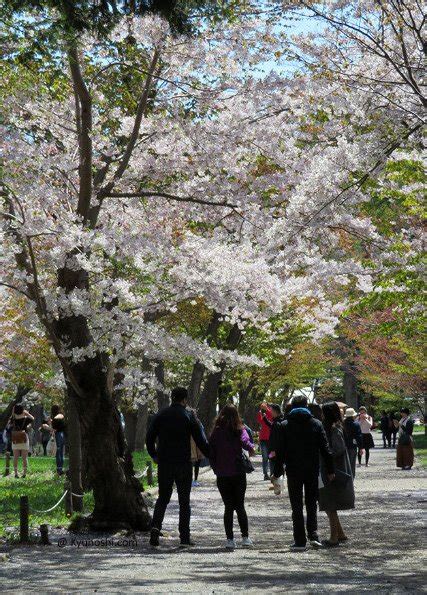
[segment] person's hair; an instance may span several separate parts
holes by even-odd
[[[243,427],[243,423],[238,411],[236,407],[232,403],[228,403],[223,406],[218,415],[214,423],[214,428],[224,428],[228,429],[231,433],[239,436]]]
[[[280,415],[282,414],[282,410],[280,406],[281,405],[275,404],[271,404],[271,409]]]
[[[360,408],[359,406],[359,412],[362,411],[363,411],[367,412],[367,408],[365,406],[361,406]]]
[[[383,415],[387,416],[387,412],[388,411],[384,410],[382,411],[382,415]]]
[[[410,414],[410,410],[407,408],[401,408],[400,412],[403,413],[407,414],[408,415]]]
[[[308,400],[306,396],[302,395],[298,395],[293,397],[291,402],[292,408],[292,409],[297,408],[307,408],[308,404]]]
[[[171,399],[173,403],[182,403],[183,401],[188,399],[188,392],[186,388],[182,387],[176,387],[172,389],[171,394]]]
[[[341,411],[338,405],[335,401],[325,403],[322,407],[323,419],[324,426],[327,433],[330,433],[333,424],[342,423],[342,418]]]
[[[292,406],[291,402],[290,402],[286,403],[286,404],[284,408],[284,411],[285,415],[289,414],[292,408]]]
[[[22,404],[18,404],[14,406],[14,414],[19,415],[20,415],[24,412],[24,408]]]
[[[53,404],[51,408],[51,417],[52,419],[57,416],[60,412],[61,414],[61,409],[59,405],[57,404]]]
[[[312,413],[313,417],[319,420],[319,421],[323,421],[323,417],[322,410],[321,406],[318,404],[313,402],[308,405],[308,410]]]

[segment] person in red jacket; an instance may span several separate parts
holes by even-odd
[[[263,401],[260,406],[260,410],[257,414],[257,421],[260,427],[259,436],[259,440],[262,459],[262,464],[264,476],[264,480],[270,480],[271,471],[269,457],[269,443],[271,428],[269,424],[273,418],[271,409],[266,401]]]

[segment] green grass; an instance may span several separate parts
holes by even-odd
[[[414,433],[414,437],[413,435],[415,450],[416,454],[423,467],[427,467],[427,437],[424,432],[424,426],[423,429],[423,433],[419,432]]]
[[[30,524],[32,530],[37,530],[40,524],[47,523],[51,526],[64,526],[68,524],[69,520],[65,514],[64,501],[52,512],[44,514],[38,513],[34,510],[46,510],[54,505],[60,498],[64,492],[64,477],[58,477],[55,472],[56,468],[54,457],[30,457],[28,461],[28,470],[27,477],[16,479],[13,472],[13,463],[11,458],[10,475],[6,477],[3,475],[5,467],[5,458],[3,454],[0,458],[0,535],[12,534],[18,530],[19,524],[19,500],[21,495],[28,495],[30,507]],[[141,473],[146,467],[150,458],[146,451],[133,453],[133,460],[137,475]],[[90,513],[93,508],[93,497],[91,492],[84,495],[84,513]],[[22,462],[20,460],[18,470],[20,475],[22,471]],[[143,485],[147,489],[147,483],[144,477]],[[153,478],[157,482],[156,472]],[[65,459],[65,469],[67,466],[67,459]]]

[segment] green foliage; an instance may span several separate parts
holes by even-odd
[[[52,507],[60,498],[64,492],[64,478],[56,475],[55,457],[37,457],[33,456],[28,458],[28,473],[26,478],[15,479],[13,472],[13,463],[11,458],[11,473],[7,478],[0,474],[0,535],[13,534],[19,529],[19,500],[21,495],[28,495],[29,499],[30,509],[36,510],[46,510]],[[67,526],[71,520],[65,514],[63,501],[56,509],[51,512],[44,514],[34,512],[30,513],[30,525],[32,532],[36,533],[40,524],[47,523],[52,526]],[[146,451],[133,453],[133,460],[137,475],[145,469],[150,458]],[[92,492],[84,494],[84,514],[91,513],[94,504]],[[5,466],[5,458],[3,454],[0,458],[0,469],[2,474]],[[22,462],[20,460],[18,470],[21,475]],[[157,474],[153,474],[156,484],[157,480]],[[147,488],[146,480],[143,487]],[[65,462],[66,466],[68,462],[66,458]]]

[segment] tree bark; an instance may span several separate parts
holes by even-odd
[[[221,363],[219,371],[209,373],[206,379],[200,399],[199,408],[199,416],[206,430],[209,431],[211,427],[216,414],[217,403],[221,384],[226,366],[225,363]],[[226,341],[226,348],[230,350],[236,349],[241,339],[242,335],[238,326],[234,325],[230,331]]]
[[[345,365],[344,370],[343,382],[344,394],[344,398],[345,402],[348,406],[353,408],[357,410],[359,405],[358,399],[357,388],[357,381],[355,376],[352,370],[350,365]]]
[[[188,388],[188,401],[189,405],[193,408],[197,408],[199,402],[202,383],[206,368],[200,361],[196,361],[193,366],[192,374]]]
[[[135,449],[136,431],[137,415],[137,411],[124,411],[123,413],[125,421],[125,436],[130,452],[133,452]]]
[[[67,393],[66,403],[67,417],[67,440],[68,446],[69,468],[68,474],[73,494],[83,495],[82,468],[82,459],[81,438],[80,423],[74,400],[69,398]],[[83,511],[83,498],[76,496],[72,496],[73,510],[79,512]]]
[[[148,403],[140,404],[139,403],[138,408],[136,425],[135,442],[135,450],[139,451],[143,451],[145,448],[145,444],[147,431],[148,413]]]

